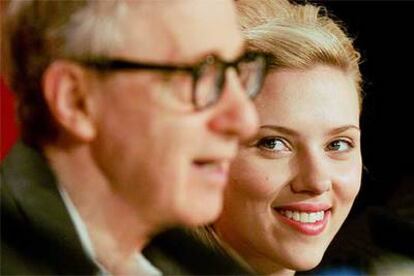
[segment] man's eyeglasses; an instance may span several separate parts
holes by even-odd
[[[79,62],[83,65],[101,71],[136,70],[146,70],[166,72],[186,72],[191,74],[193,81],[191,98],[194,105],[197,110],[203,109],[216,103],[223,92],[225,84],[225,77],[227,69],[231,67],[235,69],[239,77],[240,82],[247,95],[252,99],[260,92],[268,66],[268,57],[266,54],[249,52],[232,62],[223,61],[213,55],[206,56],[203,60],[194,66],[184,65],[168,65],[149,63],[142,63],[119,59],[95,59]]]

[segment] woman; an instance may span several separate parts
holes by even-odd
[[[258,273],[288,275],[300,270],[309,270],[319,263],[323,254],[347,216],[360,187],[362,164],[360,150],[359,118],[361,106],[361,77],[358,65],[359,53],[354,49],[352,42],[339,25],[327,16],[321,8],[310,5],[291,5],[287,1],[238,1],[241,22],[250,50],[269,53],[271,64],[262,92],[255,100],[260,120],[260,129],[256,137],[242,145],[240,151],[231,168],[230,183],[224,196],[224,208],[221,216],[207,231],[219,240],[219,244],[227,246],[234,250]]]

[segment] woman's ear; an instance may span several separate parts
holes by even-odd
[[[90,101],[94,100],[88,90],[88,77],[85,69],[76,64],[66,61],[55,61],[48,67],[43,76],[43,89],[44,97],[51,114],[59,126],[65,133],[70,135],[74,138],[81,141],[86,142],[92,141],[96,134],[96,128],[94,121],[93,113],[90,106]]]

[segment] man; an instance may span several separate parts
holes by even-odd
[[[18,143],[3,163],[1,169],[2,238],[1,269],[4,274],[85,274],[108,272],[112,274],[160,274],[159,270],[151,265],[140,252],[155,234],[174,226],[194,226],[210,222],[218,216],[222,205],[222,193],[227,181],[229,163],[236,154],[238,140],[250,137],[257,129],[257,117],[250,99],[260,90],[265,64],[265,58],[257,55],[243,55],[243,41],[236,22],[232,1],[180,1],[18,1],[10,3],[2,24],[5,28],[3,59],[7,59],[8,77],[12,89],[16,92],[23,143]],[[174,252],[165,255],[174,263]]]

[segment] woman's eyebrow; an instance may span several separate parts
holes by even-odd
[[[359,127],[355,125],[349,124],[350,125],[346,125],[339,127],[335,128],[329,131],[328,134],[333,135],[337,134],[342,133],[350,129],[354,129],[358,131],[359,132],[360,132],[360,128]]]
[[[259,129],[267,129],[275,131],[286,134],[292,136],[298,136],[299,134],[298,132],[290,128],[285,127],[276,125],[263,125],[259,127],[261,128]],[[328,133],[329,135],[333,135],[337,134],[342,133],[350,129],[354,129],[360,132],[360,128],[356,125],[350,124],[349,125],[345,125],[329,130]]]
[[[298,132],[292,129],[286,127],[275,125],[264,125],[260,126],[260,129],[268,129],[282,133],[292,136],[297,136],[299,135]]]

